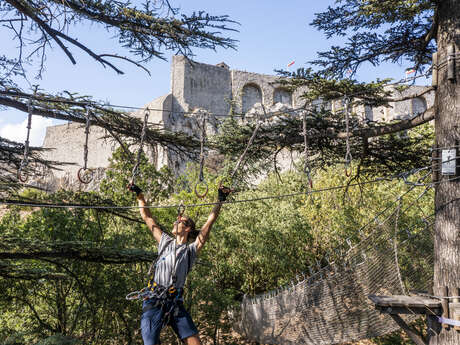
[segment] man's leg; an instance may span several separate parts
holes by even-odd
[[[182,303],[178,303],[174,312],[174,316],[171,321],[170,324],[175,332],[184,343],[188,345],[202,345],[198,335],[198,331],[189,314],[185,309]]]
[[[141,328],[144,345],[160,345],[160,333],[163,326],[163,322],[162,318],[164,313],[160,307],[155,307],[151,309],[143,312],[141,319]],[[148,304],[144,303],[144,306]]]
[[[185,339],[184,340],[185,344],[188,345],[201,345],[201,342],[197,334],[193,336],[189,337]]]

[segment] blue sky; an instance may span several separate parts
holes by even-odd
[[[286,68],[288,62],[295,61],[291,69],[306,67],[306,62],[315,58],[317,51],[327,50],[332,44],[339,44],[342,40],[327,40],[325,36],[309,25],[314,17],[314,13],[324,11],[328,5],[333,5],[334,1],[307,1],[295,0],[287,2],[275,1],[252,1],[170,0],[173,6],[180,7],[182,12],[189,14],[195,10],[203,10],[213,15],[226,15],[241,24],[233,26],[240,31],[224,33],[239,41],[236,50],[217,49],[216,51],[196,49],[194,60],[205,63],[216,64],[223,61],[229,65],[231,69],[235,69],[267,74],[274,74],[274,70]],[[166,52],[167,61],[153,60],[145,66],[151,71],[151,76],[135,66],[121,61],[118,65],[126,74],[118,75],[110,69],[105,68],[77,49],[72,48],[78,63],[73,66],[60,48],[54,47],[48,54],[46,65],[47,69],[41,80],[30,79],[30,84],[39,84],[41,88],[51,92],[66,90],[92,96],[96,99],[115,104],[134,106],[142,106],[155,98],[168,93],[170,86],[170,58],[173,52]],[[99,53],[123,53],[116,39],[101,26],[87,24],[72,28],[69,33],[78,32],[79,40]],[[5,110],[0,113],[0,136],[7,137],[17,141],[24,141],[26,114],[11,110]],[[371,66],[363,66],[356,76],[357,80],[368,81],[388,77],[398,79],[403,78],[406,65],[386,64],[375,68]],[[44,135],[45,127],[57,123],[55,120],[43,119],[33,116],[32,145],[41,145]],[[15,56],[17,50],[11,37],[2,37],[3,49],[9,57]],[[0,30],[4,36],[6,31]]]

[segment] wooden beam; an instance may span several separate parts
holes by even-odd
[[[399,315],[395,314],[390,314],[390,315],[393,319],[406,333],[413,342],[417,345],[428,345],[428,343],[424,341],[421,335],[417,332],[409,327],[405,322]]]

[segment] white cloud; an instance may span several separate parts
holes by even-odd
[[[53,119],[49,119],[37,116],[32,116],[32,122],[29,141],[31,146],[42,146],[46,131],[46,127],[53,125],[52,120]],[[14,124],[10,123],[2,123],[0,126],[0,136],[7,139],[18,142],[22,143],[25,141],[27,132],[27,117],[23,122]]]

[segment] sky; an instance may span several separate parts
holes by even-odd
[[[193,60],[209,64],[225,63],[234,69],[266,74],[275,74],[275,69],[288,69],[286,64],[295,61],[290,70],[307,66],[307,62],[315,59],[318,51],[328,50],[330,46],[339,44],[344,41],[337,39],[326,39],[325,35],[309,25],[314,18],[314,14],[326,10],[328,5],[333,5],[335,1],[331,0],[316,1],[294,0],[287,2],[276,1],[242,0],[223,1],[199,0],[169,0],[174,7],[179,7],[182,13],[190,14],[194,11],[204,10],[212,15],[228,15],[230,19],[240,23],[231,26],[239,32],[224,32],[224,34],[238,41],[236,50],[218,48],[214,50],[195,49]],[[110,69],[106,68],[76,48],[70,47],[78,63],[74,66],[57,46],[48,51],[45,71],[41,79],[29,79],[29,85],[37,85],[48,92],[57,92],[65,90],[91,96],[95,99],[114,104],[140,107],[158,97],[170,92],[170,63],[173,52],[165,52],[166,61],[155,59],[144,65],[151,72],[151,76],[141,69],[127,62],[119,62],[117,66],[124,71],[125,75],[119,75]],[[70,29],[69,34],[78,33],[79,40],[98,53],[125,53],[111,33],[101,26],[87,23]],[[27,114],[8,109],[0,112],[0,136],[19,142],[25,141]],[[407,65],[401,64],[384,64],[376,68],[364,65],[354,78],[363,81],[387,78],[402,79]],[[32,116],[31,145],[36,146],[42,145],[46,127],[59,123],[59,121]],[[2,53],[10,57],[17,56],[17,42],[13,41],[11,36],[6,37],[6,30],[0,30],[2,45]],[[34,66],[29,66],[30,74],[33,75]],[[31,90],[27,84],[23,84],[26,90]]]

